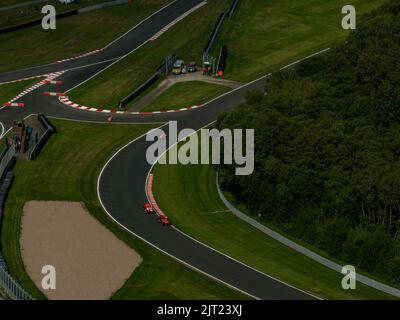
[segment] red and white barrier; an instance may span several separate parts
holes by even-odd
[[[60,85],[64,83],[62,81],[48,80],[44,80],[44,83],[47,84],[53,84]]]
[[[9,107],[25,107],[25,104],[23,103],[14,103],[8,102],[6,103],[2,106]]]
[[[26,89],[20,93],[15,97],[9,101],[8,100],[7,104],[11,104],[22,97],[38,88],[47,83],[45,82],[48,81],[52,81],[56,78],[66,72],[64,71],[59,71],[61,72],[57,72],[49,74],[46,75],[46,79],[41,81]],[[17,80],[14,82],[22,81],[24,80]],[[25,105],[19,107],[23,107],[26,105],[24,104]],[[6,104],[3,105],[6,106]]]
[[[55,92],[47,92],[47,91],[43,93],[44,95],[49,96],[54,96],[61,97],[65,95],[63,93]]]

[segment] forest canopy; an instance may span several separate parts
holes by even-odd
[[[345,42],[335,45],[327,54],[304,61],[294,70],[284,70],[273,75],[267,79],[266,93],[250,92],[247,97],[247,102],[232,112],[221,115],[217,123],[218,129],[255,128],[255,172],[249,176],[235,176],[233,166],[222,166],[220,172],[222,187],[233,195],[238,202],[245,204],[251,214],[259,216],[267,223],[273,225],[298,238],[324,250],[334,257],[394,283],[400,284],[400,52],[400,1],[390,1],[364,18],[351,33]]]

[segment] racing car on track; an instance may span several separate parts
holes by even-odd
[[[151,204],[149,203],[145,203],[143,207],[145,213],[150,214],[154,213],[154,210]]]
[[[164,215],[160,215],[159,218],[160,223],[164,226],[168,226],[172,224],[171,223],[168,218],[168,217]]]

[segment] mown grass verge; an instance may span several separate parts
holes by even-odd
[[[152,111],[178,109],[196,105],[201,105],[211,99],[231,90],[230,88],[222,85],[214,84],[198,81],[190,81],[186,82],[177,83],[167,90],[152,102],[150,105],[143,109],[145,111]]]
[[[305,291],[325,299],[393,299],[394,297],[357,282],[357,290],[345,290],[340,286],[343,275],[325,267],[318,263],[278,242],[236,217],[226,209],[218,195],[216,187],[216,172],[214,167],[210,165],[163,165],[157,164],[154,169],[154,192],[158,204],[169,217],[176,227],[200,241],[250,266],[277,278]]]
[[[31,200],[45,200],[78,201],[83,202],[91,214],[95,217],[118,237],[139,253],[143,257],[143,261],[123,286],[114,294],[113,299],[242,299],[246,297],[186,267],[140,240],[118,226],[103,210],[98,201],[96,185],[98,176],[106,161],[121,147],[134,138],[146,132],[154,126],[150,125],[111,125],[73,122],[51,119],[52,123],[57,127],[58,133],[52,136],[40,155],[35,161],[18,163],[14,170],[15,180],[6,203],[1,242],[3,252],[12,274],[19,283],[37,298],[44,298],[44,296],[33,283],[25,271],[21,256],[19,243],[21,218],[24,204]]]

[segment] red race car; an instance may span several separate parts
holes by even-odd
[[[143,207],[144,208],[144,212],[148,214],[150,214],[154,213],[154,211],[152,205],[149,203],[145,203]]]
[[[159,218],[160,222],[163,226],[167,226],[171,225],[171,224],[167,216],[163,215],[160,215]]]

